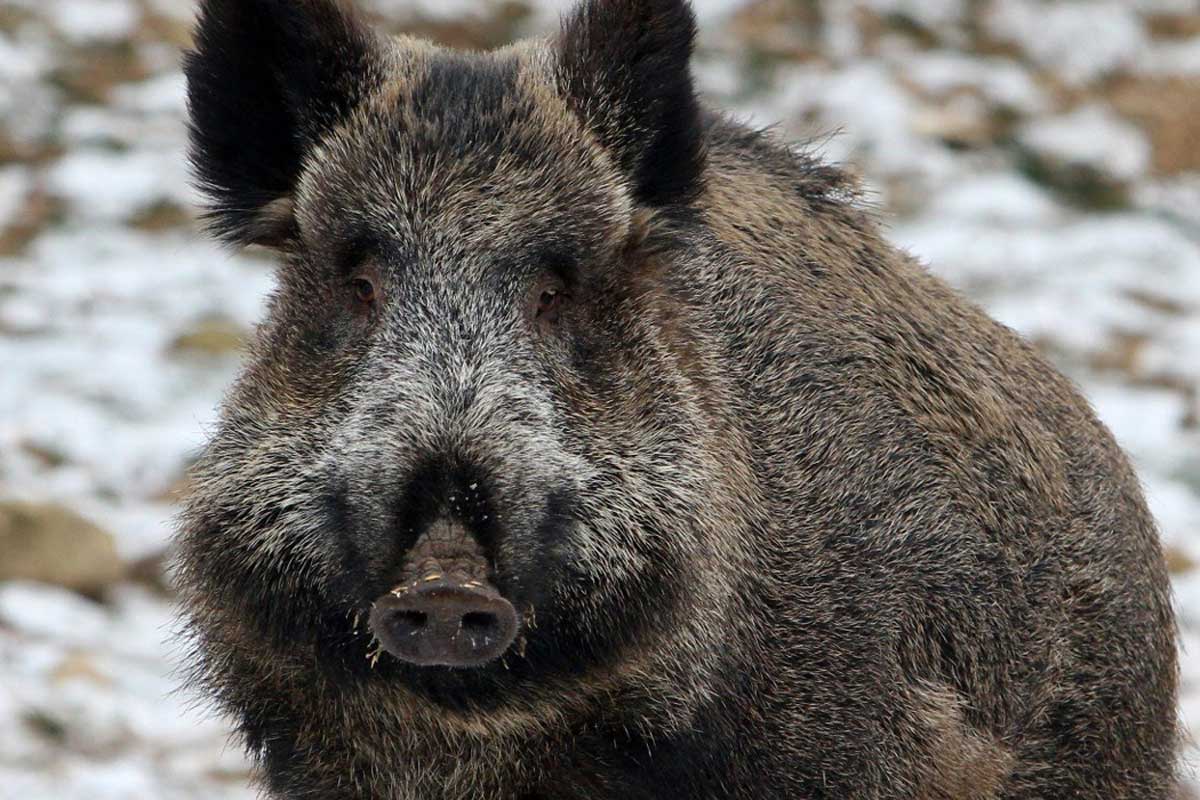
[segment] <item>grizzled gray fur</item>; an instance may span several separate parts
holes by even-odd
[[[187,68],[194,166],[218,237],[278,253],[278,288],[196,475],[181,523],[179,576],[196,680],[234,717],[271,797],[374,800],[744,798],[970,800],[1168,798],[1174,789],[1176,656],[1167,578],[1153,524],[1129,465],[1078,393],[1032,349],[885,242],[847,175],[700,105],[688,70],[695,24],[685,0],[585,0],[555,36],[480,55],[380,35],[338,0],[204,0]]]

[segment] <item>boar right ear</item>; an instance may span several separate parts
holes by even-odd
[[[697,27],[688,0],[585,0],[565,19],[557,45],[557,75],[569,104],[610,152],[629,179],[638,201],[650,207],[686,202],[698,190],[705,161],[700,107],[694,90],[690,62]]]
[[[338,0],[202,0],[192,50],[183,59],[188,88],[190,156],[197,182],[210,201],[206,217],[216,235],[229,243],[279,246],[295,234],[292,195],[309,149],[352,110],[374,81],[377,44],[374,35],[364,22]]]

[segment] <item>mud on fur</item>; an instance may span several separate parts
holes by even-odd
[[[684,0],[586,0],[552,37],[480,55],[377,35],[350,6],[331,0],[204,0],[187,66],[193,163],[214,234],[232,245],[264,245],[278,253],[278,288],[196,475],[181,523],[178,580],[194,649],[194,679],[234,716],[271,796],[291,798],[675,798],[1168,798],[1174,785],[1176,675],[1174,628],[1157,536],[1130,466],[1077,392],[1027,345],[885,242],[846,174],[700,104],[689,71],[695,21]]]

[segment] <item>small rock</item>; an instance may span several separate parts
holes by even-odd
[[[1200,170],[1200,79],[1173,77],[1128,79],[1116,82],[1108,95],[1114,107],[1120,114],[1136,123],[1149,137],[1153,149],[1152,160],[1154,171],[1161,175],[1171,175]]]
[[[1190,313],[1191,308],[1186,302],[1182,302],[1178,299],[1166,296],[1150,290],[1135,287],[1123,290],[1122,294],[1144,308],[1161,315],[1177,317],[1183,317]]]
[[[1177,547],[1165,547],[1164,554],[1169,572],[1174,575],[1193,571],[1197,566],[1196,561],[1189,555],[1181,549]]]
[[[20,209],[6,221],[0,221],[0,257],[22,254],[25,250],[61,213],[61,205],[39,187],[34,187],[22,199]]]
[[[950,146],[964,148],[985,146],[998,138],[998,127],[977,98],[966,95],[960,95],[944,105],[926,107],[915,113],[912,122],[913,130],[921,135],[936,138]]]
[[[161,200],[137,213],[130,221],[130,225],[139,230],[150,232],[158,232],[185,227],[190,224],[192,218],[185,209],[168,200]]]
[[[1200,36],[1200,13],[1176,13],[1164,12],[1149,14],[1145,19],[1145,24],[1150,35],[1155,39],[1178,40],[1185,40],[1193,37]]]
[[[169,349],[172,354],[211,357],[230,355],[239,352],[245,339],[245,331],[234,320],[221,316],[214,316],[199,320],[189,329],[180,334],[171,342]]]
[[[54,683],[59,683],[78,680],[91,683],[100,687],[108,687],[112,685],[112,679],[101,669],[95,664],[93,659],[83,652],[71,652],[54,669],[50,676]]]
[[[26,726],[40,737],[58,744],[64,742],[67,736],[67,728],[62,721],[40,709],[29,709],[23,715],[23,720]]]
[[[20,449],[40,466],[49,469],[58,468],[68,463],[69,459],[65,452],[54,445],[26,439],[20,442]]]
[[[1142,365],[1144,353],[1149,343],[1149,336],[1139,333],[1115,331],[1106,346],[1094,352],[1088,360],[1088,364],[1092,369],[1102,372],[1115,372],[1131,378],[1141,375],[1143,371]]]
[[[165,41],[182,51],[190,49],[192,44],[192,24],[188,15],[180,16],[161,12],[152,6],[162,5],[161,0],[150,0],[151,8],[147,9],[146,15],[143,19],[143,26],[148,38],[158,41]]]
[[[0,580],[27,580],[56,585],[87,594],[94,594],[122,579],[124,568],[110,534],[67,508],[52,504],[38,504],[19,501],[2,501],[0,505]]]

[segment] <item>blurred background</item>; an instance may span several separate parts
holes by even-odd
[[[0,798],[252,798],[245,759],[226,739],[226,725],[172,678],[171,597],[162,572],[173,502],[271,285],[270,263],[254,255],[232,255],[206,242],[196,228],[184,154],[184,86],[178,66],[194,9],[191,0],[0,0]],[[696,68],[705,94],[757,125],[772,125],[862,175],[892,239],[1034,342],[1080,385],[1135,460],[1161,527],[1176,587],[1184,649],[1182,719],[1200,724],[1200,8],[1191,0],[699,0],[703,34]],[[365,3],[391,27],[462,47],[487,48],[552,29],[568,0],[377,0]]]

